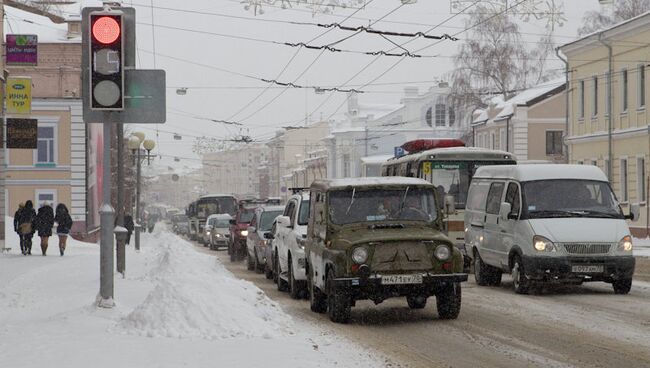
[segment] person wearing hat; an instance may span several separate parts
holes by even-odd
[[[39,209],[35,220],[36,230],[38,231],[38,235],[41,239],[41,245],[42,255],[46,256],[47,249],[48,247],[49,237],[52,236],[52,230],[54,223],[54,212],[50,204],[46,201]]]

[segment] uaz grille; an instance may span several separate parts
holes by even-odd
[[[572,254],[577,254],[581,255],[586,254],[606,254],[610,251],[611,244],[599,244],[577,243],[573,243],[569,244],[564,244],[565,250],[566,248],[567,253]]]

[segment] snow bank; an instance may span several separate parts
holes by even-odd
[[[149,249],[156,254],[155,266],[145,276],[155,285],[144,301],[119,322],[119,328],[126,332],[155,337],[222,339],[237,337],[256,337],[271,338],[290,334],[292,327],[291,318],[286,314],[258,288],[249,282],[237,279],[212,257],[197,252],[183,240],[164,231],[162,226],[157,226],[152,236],[156,246]]]

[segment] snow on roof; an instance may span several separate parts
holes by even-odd
[[[9,6],[4,6],[5,11],[6,21],[4,24],[4,30],[5,34],[37,34],[39,43],[80,43],[81,37],[68,38],[68,27],[66,23],[59,24],[55,23],[47,17],[35,14]]]
[[[565,77],[561,77],[538,85],[522,91],[505,102],[501,97],[496,97],[491,100],[491,106],[486,109],[477,110],[478,115],[473,121],[474,124],[480,123],[489,120],[489,116],[488,109],[491,109],[499,112],[494,116],[494,120],[500,120],[512,116],[515,112],[516,106],[527,106],[533,101],[544,96],[565,84]]]
[[[225,214],[213,214],[209,216],[208,216],[207,220],[208,222],[211,218],[224,219],[232,219],[232,216],[228,214],[224,213]]]
[[[650,15],[650,11],[649,11],[632,18],[631,18],[610,26],[602,29],[597,30],[593,32],[583,36],[575,40],[560,46],[560,49],[564,49],[568,46],[577,44],[578,43],[589,39],[600,34],[620,27],[646,17]]]
[[[417,178],[399,177],[362,177],[360,178],[346,178],[340,179],[318,180],[313,183],[323,185],[323,184],[331,188],[341,188],[351,186],[370,186],[393,185],[432,185],[431,183],[425,180]]]
[[[208,194],[200,197],[200,199],[206,198],[219,197],[233,197],[233,195],[231,194]]]
[[[366,164],[380,164],[385,162],[389,159],[395,157],[392,155],[377,155],[373,156],[369,156],[360,158],[362,162]]]
[[[603,171],[596,166],[590,165],[550,164],[524,164],[520,165],[507,165],[485,166],[479,168],[473,178],[511,178],[520,181],[550,180],[559,179],[581,179],[607,182],[608,180]]]

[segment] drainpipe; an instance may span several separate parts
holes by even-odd
[[[569,67],[568,60],[564,58],[560,55],[560,47],[555,48],[556,55],[565,65],[565,137],[569,137]],[[565,157],[565,163],[569,163],[569,156],[568,145],[566,139],[563,139],[563,146]]]
[[[601,43],[608,49],[608,74],[607,78],[608,88],[608,95],[609,93],[607,104],[608,102],[608,156],[609,160],[608,165],[608,179],[611,184],[612,180],[613,152],[612,147],[612,133],[613,125],[612,127],[613,105],[612,81],[613,67],[613,55],[612,46],[604,41],[603,40],[604,31],[599,33],[598,40]]]
[[[509,139],[510,141],[510,122],[512,117],[508,117],[508,118],[506,121],[506,152],[510,152]]]

